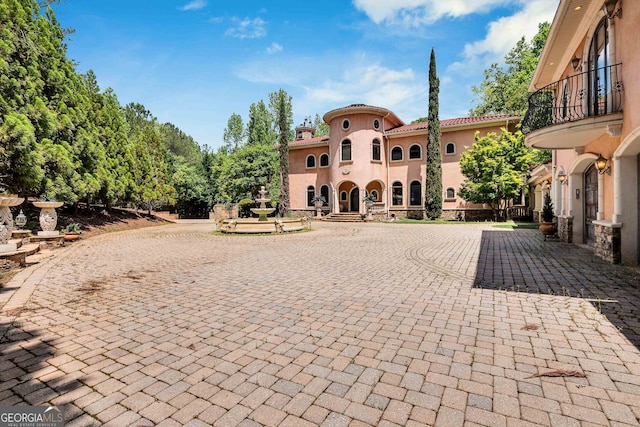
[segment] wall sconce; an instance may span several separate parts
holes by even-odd
[[[599,155],[599,156],[595,161],[595,166],[599,173],[599,174],[603,174],[608,173],[606,174],[611,175],[611,167],[607,166],[608,160],[601,155]]]
[[[564,171],[562,171],[558,173],[557,178],[557,179],[561,185],[566,184],[568,184],[566,172],[565,174]]]
[[[578,58],[574,53],[574,57],[570,61],[574,71],[581,71],[582,67],[581,58]]]
[[[607,18],[611,20],[615,17],[621,18],[622,9],[620,7],[615,11],[618,0],[607,0],[604,5]]]

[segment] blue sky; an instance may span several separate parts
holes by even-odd
[[[505,54],[524,35],[529,41],[537,31],[537,23],[552,20],[559,0],[325,0],[316,2],[247,0],[238,1],[204,0],[65,0],[54,7],[61,26],[76,29],[68,41],[68,56],[78,63],[78,72],[94,69],[102,90],[112,86],[123,105],[131,101],[141,103],[163,122],[173,123],[200,143],[214,148],[222,145],[223,132],[231,113],[241,114],[246,124],[250,104],[267,98],[270,93],[282,87],[293,97],[294,125],[301,124],[305,117],[354,103],[364,103],[389,108],[406,122],[427,115],[428,64],[431,47],[435,49],[440,81],[440,119],[467,116],[473,95],[470,87],[483,81],[483,72],[492,62],[501,62]]]

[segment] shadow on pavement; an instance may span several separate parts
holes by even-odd
[[[536,230],[516,230],[512,231],[492,230],[483,231],[474,288],[478,288],[575,297],[588,300],[640,350],[640,270],[623,266],[610,264],[598,258],[588,249],[571,244],[563,243],[556,239],[544,241],[542,235]]]
[[[56,404],[51,400],[82,386],[81,382],[67,375],[62,371],[48,363],[55,357],[55,339],[48,340],[43,339],[39,330],[25,328],[21,320],[33,314],[31,310],[19,309],[2,312],[0,316],[0,406],[29,405],[39,405]]]

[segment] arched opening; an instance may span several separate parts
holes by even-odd
[[[403,152],[401,147],[399,146],[394,146],[391,152],[391,160],[394,161],[399,161],[403,160]]]
[[[595,227],[593,223],[597,219],[598,205],[598,172],[594,165],[591,165],[584,174],[584,228],[584,243],[594,246],[595,242]]]
[[[323,153],[320,157],[320,167],[325,167],[329,166],[329,156],[327,153]]]
[[[341,161],[351,161],[352,159],[352,145],[350,140],[347,139],[341,142]]]
[[[357,186],[351,189],[350,195],[349,212],[359,212],[360,204],[359,192],[359,188]]]
[[[415,144],[410,147],[409,152],[409,159],[421,159],[421,152],[422,154],[421,146],[417,144]]]
[[[420,206],[422,203],[422,189],[420,181],[412,181],[410,185],[409,204],[412,206]]]
[[[306,161],[306,168],[315,168],[316,166],[316,159],[314,155],[311,154],[307,156]]]

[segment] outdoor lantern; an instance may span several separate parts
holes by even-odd
[[[24,214],[22,210],[20,210],[20,213],[16,216],[14,221],[17,226],[21,229],[25,226],[27,222],[27,218]]]
[[[566,181],[567,183],[567,177],[566,173],[563,172],[565,171],[561,171],[557,176],[557,180],[559,181],[561,185],[565,184]]]
[[[578,71],[581,67],[581,59],[574,55],[574,56],[571,60],[571,64],[574,70],[574,71]]]
[[[609,161],[600,154],[598,158],[595,161],[595,166],[599,173],[599,174],[603,174],[606,173],[610,175],[611,175],[611,170],[610,166],[607,166],[607,162]]]

